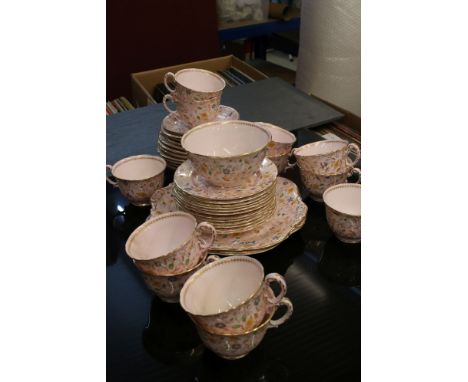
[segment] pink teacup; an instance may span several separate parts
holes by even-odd
[[[158,189],[162,187],[164,180],[164,171],[166,167],[166,161],[158,156],[148,155],[137,155],[121,159],[113,165],[106,165],[106,167],[111,173],[116,180],[115,181],[106,176],[107,181],[114,186],[119,188],[120,192],[133,204],[137,206],[146,206],[150,204],[150,199],[153,193]]]
[[[241,334],[251,330],[261,323],[267,310],[280,302],[286,293],[287,286],[283,277],[276,273],[272,273],[264,276],[263,266],[255,259],[244,256],[231,256],[208,265],[199,270],[190,277],[182,289],[180,296],[180,303],[182,307],[190,316],[198,326],[212,333],[221,334]],[[277,282],[281,289],[278,296],[269,296],[267,292],[271,282]]]
[[[211,224],[204,222],[198,224],[193,216],[184,212],[173,212],[159,215],[148,220],[136,229],[127,240],[125,248],[127,253],[143,272],[167,276],[176,275],[191,269],[204,258],[216,235],[216,230]]]
[[[163,98],[163,106],[168,113],[177,113],[177,118],[187,125],[190,128],[209,122],[216,120],[219,112],[220,99],[215,97],[210,99],[199,101],[181,101],[177,95],[166,94]],[[176,103],[176,110],[171,110],[167,104],[168,100]]]
[[[295,135],[287,130],[269,123],[261,122],[257,122],[256,124],[269,131],[272,135],[272,139],[267,148],[267,157],[271,159],[272,158],[285,155],[285,154],[289,155],[296,140]]]

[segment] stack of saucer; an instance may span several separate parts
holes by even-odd
[[[189,159],[178,167],[174,175],[174,194],[178,207],[182,210],[190,213],[196,217],[198,221],[209,221],[219,233],[232,233],[248,231],[270,218],[275,210],[276,203],[276,185],[277,169],[273,162],[266,158],[262,162],[258,175],[251,178],[247,184],[226,188],[214,186],[208,182],[202,176],[194,174],[193,164]]]
[[[182,137],[190,128],[184,121],[180,119],[177,112],[173,112],[164,118],[162,122],[158,140],[158,146],[160,154],[166,161],[168,167],[175,170],[179,165],[187,159],[187,152],[182,147],[180,142]],[[224,105],[220,105],[216,120],[218,121],[233,120],[239,119],[239,113],[233,108]]]

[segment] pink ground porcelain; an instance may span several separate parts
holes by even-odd
[[[164,172],[166,167],[166,163],[164,159],[157,156],[147,155],[138,155],[125,158],[117,162],[113,165],[106,165],[106,167],[117,181],[115,181],[106,176],[107,181],[114,186],[119,188],[120,192],[133,204],[139,206],[146,206],[150,204],[151,195],[158,189],[162,187],[164,180]]]
[[[238,335],[222,335],[208,332],[197,325],[197,330],[205,346],[219,356],[229,360],[234,360],[244,357],[259,345],[263,339],[267,331],[272,328],[276,328],[288,320],[291,316],[293,312],[293,307],[292,303],[288,298],[284,297],[278,304],[280,306],[286,306],[287,309],[283,316],[274,320],[272,318],[277,309],[276,306],[270,308],[260,324],[257,327],[246,333]]]
[[[357,163],[360,157],[360,149],[356,144],[338,140],[334,141],[330,140],[321,141],[310,143],[295,149],[293,149],[293,153],[296,158],[298,166],[302,169],[308,171],[312,171],[317,174],[322,175],[328,175],[342,173]],[[353,152],[355,157],[353,160],[348,156]]]
[[[193,274],[205,265],[220,259],[217,255],[211,255],[206,258],[203,258],[200,263],[196,265],[194,269],[187,271],[183,273],[171,276],[161,276],[156,274],[141,272],[142,277],[147,287],[157,295],[163,301],[171,303],[178,303],[179,301],[180,292],[187,279]],[[134,262],[138,269],[138,263]]]
[[[351,168],[347,171],[343,173],[334,175],[319,175],[311,171],[307,171],[300,168],[301,179],[306,188],[309,192],[312,199],[319,202],[323,202],[322,196],[326,189],[332,186],[343,183],[347,183],[350,176],[354,174],[358,174],[358,178],[355,183],[359,183],[361,178],[361,173],[360,169],[356,168]]]
[[[189,129],[198,125],[216,120],[219,114],[220,102],[220,98],[213,98],[201,101],[182,101],[177,95],[167,94],[163,97],[163,105],[166,111],[171,114],[177,113],[177,116]],[[168,105],[168,102],[175,102],[176,106],[176,110],[172,110]]]
[[[361,185],[357,184],[338,184],[327,189],[323,195],[323,199],[326,205],[326,215],[329,226],[339,240],[348,243],[356,243],[361,241]]]
[[[271,140],[271,134],[267,131],[253,123],[239,120],[235,121],[213,122],[204,124],[190,130],[182,137],[181,145],[188,153],[188,158],[192,161],[195,174],[202,176],[213,185],[223,187],[231,187],[247,185],[251,182],[251,178],[257,174],[265,157],[267,145]]]
[[[263,122],[256,122],[256,124],[269,131],[272,135],[272,139],[267,148],[267,156],[268,158],[281,156],[285,154],[289,155],[295,142],[296,142],[296,138],[294,134],[282,128],[275,125]]]
[[[185,103],[193,101],[203,101],[214,98],[220,98],[223,90],[225,88],[226,84],[223,78],[217,74],[208,70],[193,68],[187,68],[179,71],[175,73],[169,72],[164,75],[164,84],[170,93],[176,95],[181,101]]]
[[[125,247],[127,253],[137,264],[139,269],[146,273],[169,276],[176,275],[191,269],[205,257],[216,236],[216,230],[211,224],[204,222],[197,224],[196,220],[192,215],[182,212],[174,212],[157,216],[148,220],[135,230],[128,239]]]
[[[264,276],[263,266],[255,259],[242,256],[233,256],[210,264],[191,276],[182,290],[180,300],[181,306],[200,327],[212,333],[223,334],[241,334],[251,330],[260,324],[269,308],[279,303],[286,293],[288,287],[283,277],[275,272]],[[280,292],[278,296],[268,296],[267,291],[272,282],[278,283],[280,287]]]

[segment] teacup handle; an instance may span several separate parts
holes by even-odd
[[[289,155],[287,164],[284,171],[288,171],[288,170],[293,168],[297,165],[297,161],[293,163],[290,163],[289,159],[293,156],[294,148]]]
[[[110,178],[110,177],[106,175],[106,178],[107,182],[111,184],[115,187],[119,186],[117,185],[119,184],[111,179]],[[112,165],[106,164],[106,170],[108,170],[112,172],[112,168],[114,167],[110,166]]]
[[[359,161],[361,154],[360,149],[358,145],[354,143],[349,143],[346,150],[346,154],[350,162],[349,162],[351,166],[353,166]],[[349,156],[350,153],[352,153],[355,155],[355,159],[353,160],[351,160],[351,158]]]
[[[196,230],[200,247],[201,250],[205,250],[209,248],[213,243],[216,237],[216,230],[212,224],[206,222],[202,222],[197,225]]]
[[[164,76],[164,82],[165,86],[170,93],[171,91],[171,93],[175,91],[175,87],[173,88],[172,89],[169,85],[170,82],[175,82],[175,75],[171,72],[167,72]]]
[[[205,263],[205,265],[217,261],[221,259],[219,256],[215,255],[210,255],[206,258]]]
[[[350,172],[348,176],[349,177],[354,174],[357,174],[358,176],[358,177],[357,181],[353,182],[354,183],[360,183],[361,179],[361,170],[358,168],[353,167]]]
[[[282,300],[285,295],[287,291],[287,285],[285,280],[284,277],[277,273],[269,273],[265,278],[265,283],[269,286],[272,282],[276,282],[280,285],[280,289],[281,289],[280,293],[272,299],[271,299],[267,297],[267,301],[274,305],[278,304]]]
[[[168,113],[170,113],[170,114],[175,112],[175,110],[170,109],[168,105],[167,104],[168,100],[172,102],[174,102],[174,97],[170,94],[165,94],[163,98],[163,106]]]
[[[272,328],[276,328],[287,321],[291,316],[293,312],[293,305],[290,299],[286,297],[285,297],[283,298],[282,298],[278,305],[281,306],[286,306],[287,308],[286,312],[279,318],[274,320],[270,320],[269,324],[268,325],[268,329]]]

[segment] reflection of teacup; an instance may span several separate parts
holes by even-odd
[[[185,102],[179,99],[176,95],[166,94],[163,98],[163,105],[166,111],[170,113],[174,113],[177,112],[177,118],[186,124],[190,128],[198,125],[216,120],[219,112],[220,98],[214,98],[201,101],[197,101]],[[176,110],[171,110],[167,103],[168,102],[175,102],[176,106]]]
[[[302,169],[307,171],[311,171],[317,174],[323,175],[341,173],[345,172],[348,168],[354,166],[358,161],[360,157],[360,149],[356,144],[338,140],[334,141],[330,140],[325,140],[307,144],[297,148],[293,149],[293,153],[296,158],[298,166]],[[349,156],[353,152],[355,156],[353,161]]]
[[[122,159],[113,165],[105,165],[116,180],[115,181],[106,176],[107,181],[114,186],[119,188],[120,192],[133,204],[137,206],[145,206],[150,204],[150,197],[156,190],[162,187],[164,180],[164,171],[166,167],[166,163],[164,159],[157,156],[147,155],[138,155]]]
[[[329,226],[339,240],[349,243],[356,243],[361,241],[361,184],[345,184],[336,185],[329,188],[323,193],[323,199],[326,206],[326,215]]]
[[[202,176],[213,185],[228,187],[247,185],[251,179],[258,171],[266,154],[267,145],[271,140],[271,134],[266,130],[251,122],[237,120],[233,121],[211,122],[197,126],[184,134],[181,140],[181,145],[188,153],[188,157],[192,162],[196,174]]]
[[[203,266],[214,261],[219,260],[219,257],[215,255],[210,255],[207,259],[203,258],[193,269],[177,274],[169,276],[159,275],[142,271],[141,272],[142,277],[148,288],[152,291],[162,300],[166,302],[173,303],[179,302],[179,298],[180,292],[184,284],[189,277]],[[135,260],[133,260],[136,266],[140,269]]]
[[[291,301],[285,297],[280,300],[279,305],[283,305],[288,308],[281,318],[273,320],[272,318],[276,310],[276,306],[271,307],[266,313],[259,325],[247,332],[235,335],[223,334],[218,334],[212,333],[198,326],[197,327],[198,332],[203,342],[208,348],[219,356],[226,359],[233,360],[241,358],[245,356],[260,344],[264,337],[268,329],[277,327],[287,321],[293,313],[293,306]]]
[[[327,175],[321,175],[316,173],[312,171],[308,171],[301,168],[299,168],[302,182],[310,193],[313,200],[320,202],[323,202],[322,196],[325,190],[334,185],[343,183],[347,183],[349,177],[353,175],[353,174],[357,174],[358,176],[356,183],[360,182],[361,174],[360,169],[356,168],[351,168],[345,171],[345,172]]]
[[[159,215],[148,220],[135,230],[127,240],[125,248],[128,255],[133,259],[140,270],[146,273],[169,276],[176,275],[192,269],[204,258],[216,235],[216,230],[211,224],[204,222],[197,224],[196,220],[192,215],[182,212],[172,212]]]
[[[263,320],[268,309],[277,304],[285,295],[287,288],[284,278],[275,272],[264,276],[263,266],[255,259],[243,256],[232,256],[212,263],[205,266],[191,276],[186,282],[180,294],[180,303],[184,310],[189,314],[196,324],[211,333],[224,334],[241,334],[251,330],[259,325]],[[280,292],[278,296],[271,296],[266,293],[271,282],[277,282],[280,286]]]

